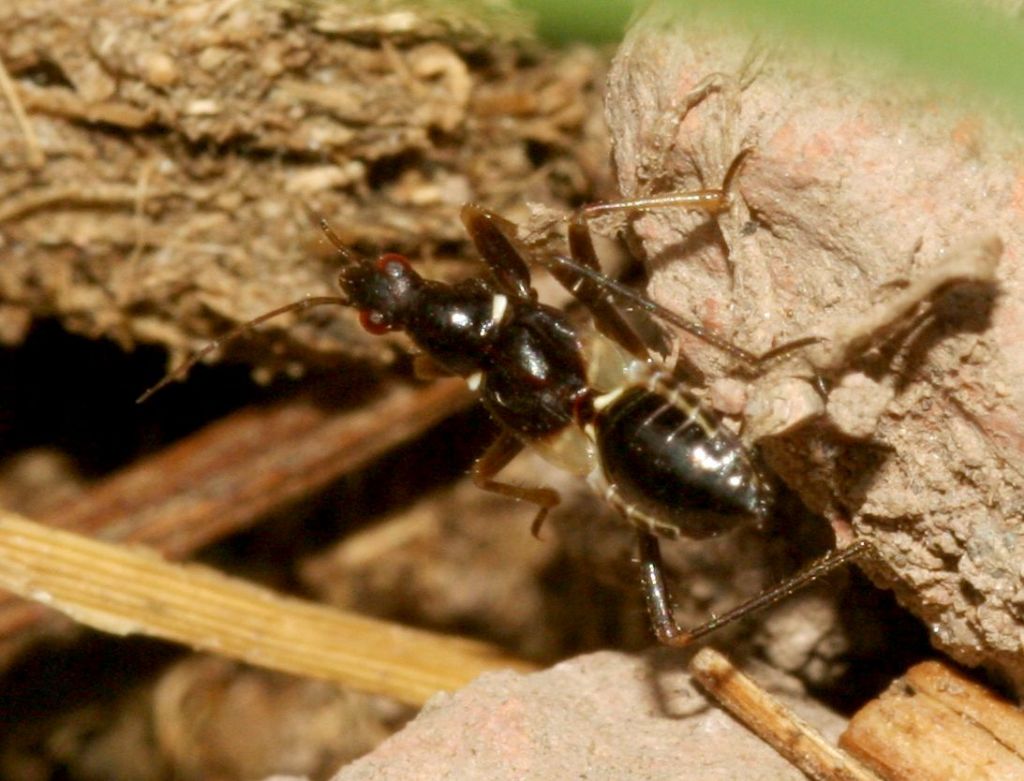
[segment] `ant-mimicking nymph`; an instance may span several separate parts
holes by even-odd
[[[534,534],[561,497],[553,488],[520,486],[498,480],[499,472],[527,446],[554,465],[584,479],[636,530],[640,579],[655,635],[663,643],[678,647],[784,597],[864,552],[860,542],[830,553],[781,584],[694,629],[683,629],[675,620],[660,553],[659,538],[706,538],[723,533],[746,521],[763,527],[772,511],[773,489],[753,451],[689,390],[653,362],[651,352],[615,303],[637,307],[702,339],[752,369],[816,341],[812,338],[790,342],[758,357],[602,274],[587,221],[598,214],[672,207],[717,211],[725,206],[735,161],[721,188],[600,204],[579,210],[568,220],[569,255],[533,258],[516,236],[515,224],[474,203],[463,206],[461,219],[485,266],[485,273],[453,284],[424,279],[403,256],[387,252],[376,259],[363,258],[347,247],[321,217],[320,226],[342,263],[337,283],[343,295],[312,297],[266,312],[208,345],[142,395],[139,402],[181,376],[210,351],[277,315],[319,306],[342,306],[357,309],[362,326],[373,335],[402,330],[420,350],[414,365],[421,376],[462,376],[502,429],[471,471],[478,488],[537,505]],[[539,301],[531,279],[530,262],[544,266],[590,314],[594,328],[581,329],[562,311]]]

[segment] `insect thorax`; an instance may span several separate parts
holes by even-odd
[[[517,302],[501,327],[493,346],[493,360],[484,370],[480,390],[483,403],[502,424],[528,442],[549,438],[574,425],[578,408],[589,396],[585,367],[577,333],[561,311],[534,302]]]

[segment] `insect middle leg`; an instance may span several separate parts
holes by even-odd
[[[479,489],[514,499],[529,502],[538,506],[538,511],[531,525],[531,532],[536,538],[549,511],[560,503],[561,497],[556,490],[545,487],[526,487],[498,481],[493,479],[525,446],[516,436],[504,430],[472,467],[471,476],[474,483]]]
[[[569,241],[572,258],[553,256],[545,262],[554,277],[590,311],[599,330],[633,354],[642,357],[643,349],[635,332],[618,313],[611,300],[634,307],[699,338],[706,343],[739,361],[746,370],[754,371],[798,349],[820,341],[818,337],[803,337],[786,342],[759,355],[744,349],[701,324],[688,319],[654,301],[635,289],[603,275],[600,270],[589,227],[585,219],[585,212],[581,211],[574,216],[569,227]],[[653,208],[654,199],[642,199],[648,205],[635,207],[641,201],[625,201],[607,205],[616,208]],[[695,191],[691,193],[676,194],[665,198],[681,198],[713,191]]]

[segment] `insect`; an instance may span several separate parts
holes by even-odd
[[[596,205],[573,214],[568,229],[569,256],[532,259],[517,237],[515,224],[473,203],[462,207],[461,219],[486,268],[482,275],[452,284],[424,279],[403,256],[391,253],[369,260],[348,249],[322,218],[319,225],[339,256],[338,296],[311,297],[267,312],[208,345],[140,397],[140,402],[183,374],[207,353],[272,317],[317,306],[342,306],[357,309],[362,326],[372,334],[403,330],[421,351],[414,362],[421,376],[463,376],[501,428],[499,435],[473,467],[472,478],[479,488],[538,506],[534,534],[560,496],[550,487],[524,487],[497,480],[500,471],[525,447],[530,446],[549,462],[583,478],[636,529],[641,582],[655,635],[665,644],[683,646],[719,627],[782,598],[863,552],[858,544],[832,552],[784,583],[694,629],[685,630],[676,623],[660,555],[659,538],[705,538],[724,532],[745,521],[762,526],[771,512],[773,489],[750,450],[698,398],[669,375],[656,369],[646,345],[613,302],[628,303],[695,335],[751,367],[815,340],[794,341],[758,357],[601,274],[587,220],[596,214],[673,206],[714,211],[724,206],[735,162],[722,188]],[[540,302],[532,283],[529,260],[542,263],[590,313],[594,329],[579,329],[564,312]]]

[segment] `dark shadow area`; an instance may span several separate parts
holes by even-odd
[[[38,323],[21,347],[0,349],[0,460],[27,449],[44,446],[55,448],[71,457],[84,478],[97,478],[194,431],[238,407],[279,396],[297,383],[284,381],[263,388],[252,382],[248,366],[197,366],[186,383],[175,384],[141,406],[134,403],[139,394],[164,374],[167,353],[157,348],[141,348],[129,354],[112,342],[87,339],[67,333],[54,321]]]
[[[429,491],[463,477],[495,435],[494,426],[482,408],[474,407],[441,423],[422,437],[395,449],[358,472],[347,476],[314,495],[274,512],[261,523],[202,552],[198,559],[221,570],[257,580],[276,589],[302,594],[306,593],[292,565],[336,541],[342,536],[408,507]]]
[[[848,716],[879,695],[897,678],[918,662],[936,657],[937,653],[930,645],[927,629],[923,623],[898,604],[892,592],[879,589],[857,567],[850,567],[848,579],[840,606],[842,622],[852,646],[845,658],[847,665],[845,674],[825,688],[811,690],[812,695],[840,713]]]
[[[854,362],[854,366],[876,380],[891,372],[900,358],[900,373],[894,386],[897,395],[906,389],[910,382],[917,378],[928,361],[928,352],[944,340],[963,333],[981,334],[989,329],[992,314],[999,295],[998,286],[989,283],[961,282],[938,294],[933,303],[920,314],[910,318],[867,353]]]
[[[999,293],[997,285],[985,283],[960,283],[939,296],[924,317],[920,327],[910,335],[904,348],[905,355],[904,368],[894,388],[897,394],[904,390],[913,378],[920,376],[921,369],[926,363],[929,350],[944,339],[963,333],[979,334],[989,330],[991,323],[991,318]]]
[[[164,372],[167,358],[162,350],[144,347],[129,353],[108,341],[96,341],[68,334],[52,321],[39,324],[20,348],[0,350],[0,467],[6,458],[40,446],[68,455],[77,474],[86,481],[99,479],[149,453],[154,452],[244,406],[277,401],[288,395],[311,394],[322,406],[340,410],[365,404],[381,390],[369,370],[323,370],[299,380],[281,378],[266,387],[253,383],[248,365],[195,366],[184,381],[172,384],[139,406],[134,399]],[[198,558],[218,568],[289,591],[298,590],[292,563],[365,523],[405,507],[431,489],[462,477],[497,432],[486,413],[478,406],[439,424],[425,435],[406,444],[312,496],[275,511],[257,525],[203,551]]]
[[[101,737],[123,711],[135,692],[141,693],[154,677],[187,651],[171,644],[138,637],[116,637],[82,629],[65,639],[40,641],[31,645],[0,677],[0,773],[6,778],[14,774],[20,777],[45,778],[55,781],[83,778],[66,764],[76,750]]]
[[[146,680],[186,652],[179,646],[143,637],[117,637],[83,629],[71,640],[41,641],[11,664],[0,679],[0,737],[8,738],[16,731],[28,729],[31,722],[45,722],[58,715],[77,708],[111,702],[122,695],[127,688]]]
[[[677,242],[667,246],[656,256],[649,258],[647,266],[652,271],[676,262],[681,258],[690,258],[710,246],[716,246],[725,258],[729,258],[729,250],[723,239],[720,227],[712,219],[704,219],[693,227],[686,235]],[[643,253],[638,253],[635,257],[643,257]]]

